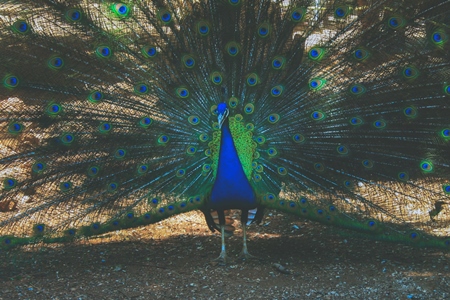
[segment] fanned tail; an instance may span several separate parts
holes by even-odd
[[[238,1],[74,1],[5,1],[0,8],[0,77],[2,81],[0,110],[0,176],[4,184],[0,198],[0,244],[5,247],[38,241],[55,242],[153,223],[173,215],[196,209],[204,211],[211,229],[216,228],[207,203],[217,174],[220,132],[217,120],[217,105],[225,101],[230,111],[230,128],[243,170],[257,196],[260,208],[272,208],[328,224],[356,230],[365,236],[396,241],[414,241],[419,245],[449,247],[450,133],[448,100],[450,96],[449,25],[450,0],[374,1],[369,5],[351,6],[342,1]]]

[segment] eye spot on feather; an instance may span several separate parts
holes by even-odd
[[[112,51],[110,47],[106,46],[98,46],[95,51],[96,55],[100,58],[102,58],[106,59],[112,57]]]
[[[116,3],[111,6],[112,13],[113,12],[117,18],[122,19],[128,17],[130,13],[130,8],[126,5],[122,3]]]
[[[369,169],[373,168],[374,164],[373,161],[369,160],[370,159],[366,159],[362,161],[362,165],[367,169]]]
[[[3,80],[3,84],[6,88],[11,89],[12,89],[18,86],[19,85],[19,81],[18,77],[11,75],[7,75]]]
[[[12,28],[13,31],[19,34],[27,34],[31,32],[31,28],[27,22],[23,20],[18,20],[13,23]]]
[[[296,8],[290,13],[291,21],[297,23],[302,21],[303,20],[306,13],[306,9],[304,8]]]
[[[64,64],[63,59],[60,57],[53,57],[49,59],[47,64],[49,68],[50,68],[54,70],[59,70],[63,68]]]
[[[72,187],[72,183],[70,182],[62,182],[60,185],[60,190],[61,192],[65,192],[69,191]]]
[[[432,172],[434,170],[433,163],[432,165],[431,161],[425,160],[421,162],[420,167],[423,172],[428,173]]]
[[[407,172],[399,172],[398,175],[399,180],[403,181],[407,181],[409,180],[409,176]]]
[[[18,181],[16,179],[12,178],[5,178],[3,182],[3,186],[4,190],[11,190],[15,188],[18,184]]]
[[[82,13],[80,10],[76,9],[70,9],[66,11],[65,16],[66,20],[70,21],[71,22],[77,22],[81,20],[82,18]]]
[[[65,145],[69,145],[73,143],[75,139],[75,138],[72,134],[68,133],[63,134],[60,138],[60,141]]]

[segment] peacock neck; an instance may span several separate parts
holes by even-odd
[[[237,152],[229,126],[229,122],[227,117],[221,127],[221,138],[217,173],[211,195],[211,209],[230,209],[234,208],[241,209],[251,209],[256,207],[256,196],[245,174]]]

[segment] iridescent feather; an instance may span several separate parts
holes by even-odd
[[[349,5],[348,1],[314,0],[271,1],[231,0],[169,1],[165,0],[125,1],[40,0],[36,1],[4,1],[0,9],[0,109],[0,178],[3,185],[0,197],[0,247],[5,248],[39,242],[62,242],[115,230],[146,225],[187,211],[202,210],[210,230],[230,231],[225,220],[224,210],[241,209],[244,234],[248,213],[260,222],[265,209],[273,209],[344,229],[362,237],[450,249],[450,124],[449,120],[450,74],[449,48],[450,0],[357,1],[358,5]]]

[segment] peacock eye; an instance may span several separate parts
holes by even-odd
[[[108,58],[112,57],[112,51],[110,47],[106,46],[100,46],[96,48],[95,52],[98,57],[103,58]]]
[[[188,89],[183,87],[179,87],[181,88],[177,88],[175,92],[178,97],[183,99],[188,98],[190,94]]]
[[[238,43],[234,42],[228,42],[225,47],[226,51],[231,57],[235,57],[239,54],[240,50],[240,45]]]
[[[195,58],[194,60],[193,56],[189,55],[185,55],[182,57],[182,61],[185,67],[189,69],[190,69],[194,68],[195,64]]]
[[[319,111],[315,111],[311,114],[311,118],[316,121],[319,121],[325,119],[325,114],[323,112]]]
[[[306,8],[299,7],[301,8],[296,8],[293,10],[292,11],[290,15],[291,19],[291,21],[296,23],[300,22],[304,19],[306,12]]]
[[[220,85],[222,83],[223,79],[223,77],[221,73],[217,71],[214,71],[210,76],[212,83],[216,85]]]
[[[17,21],[13,23],[12,28],[13,31],[19,34],[24,35],[28,34],[31,32],[31,28],[29,24],[26,21],[22,20],[17,20]]]
[[[258,36],[262,38],[265,38],[269,36],[270,30],[270,25],[268,23],[264,23],[260,25],[258,29]]]
[[[148,85],[144,83],[139,83],[134,86],[134,90],[135,94],[139,95],[143,95],[148,94],[150,90]]]
[[[15,88],[19,85],[19,81],[18,77],[11,75],[7,75],[3,80],[3,85],[7,88],[11,89]]]
[[[209,34],[210,29],[208,24],[206,22],[202,21],[201,21],[197,23],[197,29],[199,33],[201,36],[205,36]]]
[[[255,108],[253,104],[249,103],[250,104],[246,104],[246,107],[245,105],[244,110],[245,114],[251,114],[253,113]]]
[[[256,73],[252,73],[248,75],[246,81],[248,86],[252,87],[255,86],[260,83],[259,77]]]
[[[172,13],[167,10],[163,9],[158,12],[158,17],[159,15],[160,20],[164,25],[168,25],[172,20]]]
[[[335,18],[340,19],[342,19],[348,16],[350,12],[350,8],[346,6],[340,6],[336,7],[334,12]]]
[[[274,87],[271,90],[271,96],[276,97],[280,97],[284,91],[284,87],[282,85],[278,85]]]
[[[325,50],[323,48],[317,47],[315,47],[311,49],[308,54],[309,58],[314,61],[319,61],[323,58],[325,54]]]
[[[70,10],[66,11],[65,16],[66,20],[70,21],[71,22],[77,22],[81,20],[82,16],[82,12],[78,9],[68,9]]]

